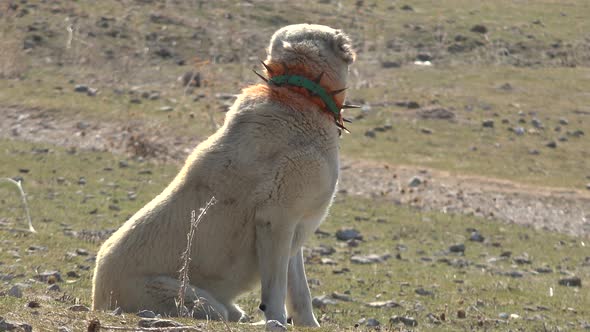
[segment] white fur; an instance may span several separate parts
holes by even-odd
[[[191,210],[198,210],[214,195],[218,200],[199,225],[193,243],[189,273],[191,286],[184,300],[188,303],[201,298],[203,304],[197,308],[195,316],[238,321],[244,318],[243,312],[233,303],[238,296],[259,284],[266,319],[286,324],[287,312],[296,325],[319,326],[312,310],[310,293],[305,275],[301,245],[315,231],[326,214],[331,203],[338,177],[338,133],[333,119],[310,102],[307,109],[295,109],[286,103],[254,94],[242,93],[228,113],[223,126],[194,150],[177,176],[163,192],[141,209],[104,243],[98,254],[93,284],[93,309],[102,310],[119,306],[126,311],[150,309],[163,314],[176,314],[175,299],[181,286],[178,280],[181,253],[186,248],[186,235],[189,230]],[[303,63],[317,73],[325,71],[330,83],[339,87],[345,87],[348,67],[353,58],[349,39],[339,31],[323,26],[302,24],[281,28],[272,38],[267,61]],[[287,91],[293,99],[302,98],[297,92]]]

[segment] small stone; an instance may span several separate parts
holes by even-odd
[[[417,176],[413,176],[408,183],[408,186],[411,187],[417,187],[421,185],[424,182],[423,179]]]
[[[551,273],[553,273],[553,269],[552,269],[548,267],[540,267],[535,269],[535,271],[538,273],[546,274]]]
[[[380,326],[380,322],[376,319],[374,318],[370,318],[366,320],[366,326],[369,327],[375,327]]]
[[[34,300],[32,300],[27,303],[26,307],[31,308],[40,308],[41,306],[39,302]]]
[[[478,33],[485,34],[489,31],[488,30],[486,26],[479,24],[477,24],[473,26],[470,31]]]
[[[587,183],[586,185],[586,189],[589,190],[590,190],[590,183]]]
[[[60,332],[71,332],[71,329],[67,328],[69,327],[61,326],[60,328],[59,326],[57,331]]]
[[[23,296],[21,287],[17,285],[13,285],[8,291],[7,294],[10,296],[17,298],[22,298],[22,296]]]
[[[97,95],[98,93],[98,89],[94,88],[88,88],[87,92],[86,92],[88,96],[93,97]]]
[[[162,112],[169,112],[173,111],[173,107],[169,106],[164,106],[159,109]]]
[[[359,240],[363,240],[363,237],[358,230],[351,228],[345,228],[338,230],[336,233],[336,238],[341,241],[347,241],[352,239]]]
[[[69,307],[68,306],[68,310],[75,312],[87,312],[91,310],[86,306],[82,305],[77,304],[79,305],[73,305]]]
[[[129,165],[128,161],[124,160],[120,160],[118,163],[119,168],[125,168],[129,167]]]
[[[350,258],[351,262],[353,263],[360,264],[364,264],[381,263],[390,258],[392,256],[388,254],[381,255],[371,254],[366,256],[360,255],[355,255]]]
[[[364,134],[365,137],[374,138],[376,137],[376,133],[372,130],[367,130]]]
[[[385,60],[381,62],[381,66],[384,68],[399,68],[401,67],[401,63],[399,61],[395,61]]]
[[[141,104],[141,100],[138,98],[132,98],[131,100],[130,98],[130,103],[133,104]]]
[[[395,324],[402,323],[406,326],[414,327],[419,325],[418,324],[417,320],[412,317],[397,316],[397,315],[390,318],[390,324]]]
[[[516,264],[522,265],[526,264],[530,264],[533,262],[529,259],[528,254],[522,254],[524,255],[514,257],[513,260]]]
[[[525,130],[523,127],[514,127],[516,128],[512,128],[513,132],[517,135],[520,136],[524,135],[526,131]]]
[[[555,141],[551,141],[549,142],[544,146],[551,148],[555,148],[557,147],[557,143]]]
[[[276,320],[270,320],[266,322],[265,327],[265,331],[274,332],[280,332],[287,331],[287,329],[283,324]]]
[[[543,129],[544,127],[542,123],[539,119],[535,118],[533,119],[532,119],[531,123],[535,128],[539,129]]]
[[[442,323],[440,319],[433,314],[431,313],[430,312],[427,316],[428,319],[430,323],[437,325],[440,325]]]
[[[501,319],[507,319],[509,318],[509,314],[507,313],[501,312],[503,313],[501,313],[497,316]]]
[[[431,296],[435,294],[432,291],[424,289],[425,288],[420,287],[415,290],[415,293],[422,296]]]
[[[34,277],[37,280],[43,282],[47,282],[51,283],[60,282],[62,281],[61,274],[57,271],[45,271]]]
[[[568,125],[569,123],[569,121],[565,118],[560,118],[559,121],[560,124],[563,125]]]
[[[78,184],[80,185],[84,185],[88,182],[87,181],[84,177],[80,177],[78,181]]]
[[[375,308],[382,308],[386,307],[387,308],[391,308],[400,307],[400,304],[392,300],[387,300],[389,301],[380,301],[370,302],[366,304],[368,307]]]
[[[482,122],[482,126],[486,128],[493,128],[494,126],[494,120],[488,119],[489,120],[485,120]]]
[[[49,291],[57,292],[61,291],[61,290],[58,284],[53,284],[47,287],[48,292]]]
[[[426,52],[421,52],[423,53],[418,53],[416,57],[416,60],[421,61],[432,61],[433,59],[432,55],[431,54]]]
[[[582,283],[581,278],[574,276],[575,277],[571,277],[560,279],[558,283],[559,283],[559,285],[570,287],[581,287],[582,285]]]
[[[419,129],[421,130],[420,131],[425,134],[432,134],[433,132],[432,130],[428,128],[423,127]]]
[[[74,87],[74,91],[77,92],[83,93],[87,93],[89,89],[88,86],[79,84]]]
[[[155,318],[156,316],[156,315],[153,311],[149,310],[140,310],[137,314],[137,316],[144,318]]]
[[[26,323],[12,321],[4,320],[4,318],[0,317],[0,331],[16,331],[31,332],[33,331],[32,326]]]
[[[484,242],[485,238],[477,231],[473,231],[470,236],[469,240],[475,242]]]
[[[145,318],[138,321],[138,327],[147,328],[157,328],[176,327],[181,326],[181,324],[177,322],[171,320],[163,319],[157,319]]]
[[[563,142],[567,142],[569,139],[565,136],[560,136],[558,139],[558,141]]]
[[[88,256],[89,254],[89,252],[85,249],[79,248],[75,250],[76,254],[80,256]]]
[[[325,308],[329,305],[333,305],[338,303],[337,302],[329,297],[324,295],[325,296],[314,297],[312,300],[312,305],[314,308],[318,308],[320,309]]]
[[[465,251],[465,245],[461,243],[462,244],[456,244],[449,247],[449,251],[451,252],[458,253],[464,253]]]
[[[540,155],[540,151],[536,149],[531,149],[527,152],[531,155]]]
[[[466,314],[465,310],[459,309],[457,312],[457,318],[462,319],[466,318]]]
[[[333,292],[331,295],[334,299],[346,302],[350,302],[352,301],[352,297],[350,295],[336,292]]]

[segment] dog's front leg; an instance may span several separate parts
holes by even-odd
[[[264,312],[266,320],[276,320],[285,325],[287,318],[286,316],[285,303],[287,291],[287,273],[292,239],[294,230],[288,223],[281,223],[281,220],[274,219],[260,218],[260,220],[257,215],[256,234],[256,246],[260,277],[261,277],[261,303],[259,308]]]
[[[302,249],[299,249],[296,255],[289,260],[288,275],[287,298],[287,306],[288,312],[293,321],[293,325],[319,327],[319,324],[313,313],[311,296],[305,273]]]

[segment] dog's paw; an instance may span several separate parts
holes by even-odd
[[[265,327],[265,331],[276,332],[282,332],[287,331],[287,329],[285,325],[276,320],[270,320],[266,322]]]

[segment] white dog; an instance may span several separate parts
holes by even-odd
[[[103,244],[98,254],[93,283],[93,308],[97,310],[118,307],[131,312],[146,308],[164,314],[176,315],[175,299],[179,293],[180,284],[178,277],[192,210],[199,210],[213,195],[218,201],[209,210],[197,229],[192,247],[189,278],[191,284],[185,298],[186,303],[201,303],[193,308],[196,316],[238,321],[245,317],[243,311],[233,303],[239,295],[253,288],[258,282],[261,286],[261,309],[267,319],[286,323],[288,315],[296,325],[319,326],[312,309],[310,292],[307,284],[301,247],[303,243],[317,228],[326,215],[334,194],[339,172],[338,139],[342,125],[341,108],[345,108],[342,88],[346,86],[348,66],[355,59],[349,38],[339,30],[319,25],[300,24],[283,27],[272,36],[265,65],[269,82],[245,88],[228,113],[223,126],[194,150],[177,176],[163,192],[140,210]]]

